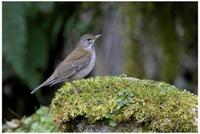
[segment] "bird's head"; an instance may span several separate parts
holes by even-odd
[[[87,49],[92,48],[92,47],[94,44],[97,38],[98,38],[103,35],[100,34],[96,35],[88,34],[83,35],[80,39],[79,44],[85,48]]]

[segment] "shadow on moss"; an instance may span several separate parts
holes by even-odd
[[[63,87],[59,89],[52,101],[50,111],[56,124],[60,127],[62,131],[87,131],[87,126],[93,126],[92,131],[104,131],[116,132],[116,129],[97,129],[98,124],[102,122],[108,127],[118,128],[123,123],[128,124],[133,123],[135,127],[128,129],[123,129],[128,132],[137,131],[170,132],[197,132],[197,96],[185,90],[180,90],[173,86],[163,82],[159,82],[148,80],[142,80],[125,77],[113,77],[109,76],[107,77],[99,77],[75,81],[75,83],[79,88],[79,94],[75,95],[71,86],[70,83],[66,83]],[[87,125],[83,127],[85,129],[81,129],[77,126],[83,125],[79,122],[86,122]]]

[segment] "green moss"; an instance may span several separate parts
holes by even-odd
[[[6,132],[59,132],[59,129],[54,124],[52,120],[52,118],[50,114],[49,113],[49,108],[47,107],[41,107],[40,109],[36,111],[36,113],[29,117],[24,117],[20,120],[14,119],[11,121],[7,121],[7,123],[3,125],[3,131]]]
[[[124,77],[113,77],[109,76],[107,77],[99,77],[75,81],[75,83],[79,88],[79,94],[77,95],[74,94],[72,85],[70,83],[66,83],[63,87],[59,89],[54,98],[51,104],[50,112],[53,116],[53,119],[57,125],[67,131],[71,130],[71,125],[73,121],[79,118],[83,118],[87,120],[91,124],[104,120],[108,122],[108,124],[115,126],[122,122],[135,122],[138,128],[144,131],[169,132],[197,132],[197,96],[185,90],[180,90],[173,86],[163,82],[159,82],[148,80],[142,80]]]

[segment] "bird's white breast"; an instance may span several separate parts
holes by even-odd
[[[95,50],[91,50],[92,54],[91,61],[90,59],[89,64],[80,71],[76,73],[76,74],[72,76],[72,79],[77,79],[82,78],[86,76],[91,72],[94,67],[96,59],[96,55]],[[94,47],[90,48],[93,49],[94,49]]]

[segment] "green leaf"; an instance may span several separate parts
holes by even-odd
[[[39,19],[36,17],[41,7],[37,7],[35,3],[19,3],[13,2],[15,3],[3,3],[3,55],[6,61],[12,68],[15,71],[16,75],[20,77],[29,87],[29,88],[33,88],[40,82],[43,70],[45,69],[47,63],[48,53],[47,40],[45,30],[45,19],[41,19],[40,22],[41,25],[38,25],[36,19]],[[32,18],[26,18],[26,14],[27,15],[32,8],[33,11],[31,12]]]
[[[3,55],[7,61],[11,66],[15,72],[15,73],[21,77],[24,77],[24,60],[25,54],[26,48],[25,50],[26,36],[26,23],[25,16],[24,5],[21,3],[15,3],[17,2],[10,3],[4,2],[3,5]]]

